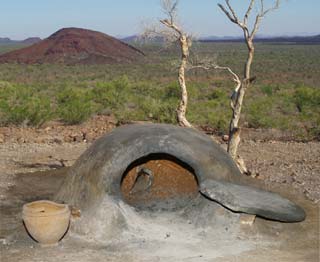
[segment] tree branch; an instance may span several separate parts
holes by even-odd
[[[232,22],[236,24],[238,24],[237,20],[233,17],[232,16],[226,9],[223,5],[219,3],[218,5],[220,8],[226,15],[230,20]]]
[[[260,7],[261,5],[260,9],[260,13],[263,14],[264,12],[264,0],[260,0]]]
[[[265,10],[264,7],[264,0],[260,0],[261,9],[259,14],[257,14],[253,28],[250,34],[250,38],[253,39],[259,28],[261,20],[265,15],[271,11],[278,9],[280,4],[280,0],[276,0],[275,4],[271,7]],[[251,0],[253,1],[255,0]]]
[[[266,10],[265,11],[263,5],[262,7],[263,9],[262,16],[264,16],[271,11],[278,9],[280,5],[280,0],[276,0],[275,4],[271,7]],[[262,0],[261,0],[262,1],[262,5],[264,1]]]
[[[167,19],[163,19],[165,20],[160,20],[161,23],[166,26],[172,29],[177,33],[178,33],[180,37],[184,34],[183,33],[181,29],[173,22],[172,22]]]
[[[190,64],[187,69],[189,70],[198,69],[202,69],[207,71],[211,69],[215,69],[228,71],[232,76],[234,78],[232,79],[236,84],[236,86],[231,96],[231,108],[234,110],[237,99],[240,87],[241,87],[241,81],[239,76],[228,67],[225,67],[217,65],[204,65],[198,64],[200,65],[194,65],[190,66]]]
[[[235,20],[235,21],[239,21],[239,20],[234,10],[230,4],[229,0],[225,0],[226,3],[233,16]]]
[[[167,47],[178,40],[180,36],[180,34],[174,31],[166,26],[163,28],[159,27],[159,25],[149,23],[145,26],[144,27],[144,32],[140,35],[141,40],[154,39],[156,39],[160,37],[162,38],[166,47]]]
[[[250,4],[245,14],[244,19],[244,25],[247,25],[248,23],[248,19],[249,17],[255,2],[255,0],[251,0]],[[262,2],[264,1],[262,0],[261,0]]]
[[[176,21],[177,11],[179,0],[161,0],[161,3],[162,9],[165,14],[170,20],[170,24],[174,24],[175,19]]]
[[[230,3],[230,0],[225,0],[227,6],[230,11],[228,11],[226,7],[219,3],[218,5],[219,7],[225,14],[229,19],[232,22],[236,24],[243,29],[244,35],[246,40],[249,39],[252,41],[259,28],[260,23],[262,18],[269,12],[279,8],[280,2],[280,0],[276,0],[274,5],[271,7],[265,10],[264,4],[264,0],[260,0],[260,11],[256,16],[256,18],[252,29],[251,32],[249,31],[248,24],[249,17],[256,2],[255,0],[251,0],[247,10],[242,21],[239,20],[236,13],[232,7]]]
[[[264,17],[259,14],[256,17],[256,19],[252,30],[249,36],[251,40],[253,39],[259,28],[261,20]]]
[[[224,12],[231,22],[235,23],[236,24],[242,28],[244,30],[246,29],[246,25],[243,22],[239,21],[239,20],[234,10],[231,6],[229,2],[229,0],[225,0],[227,4],[229,9],[230,9],[231,13],[221,4],[219,3],[218,5],[220,9]]]

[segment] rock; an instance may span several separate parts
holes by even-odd
[[[5,141],[5,136],[2,134],[0,134],[0,143],[4,143]]]
[[[222,139],[224,142],[228,142],[229,140],[229,135],[224,135],[223,134]]]
[[[85,135],[85,140],[88,142],[94,141],[96,139],[97,135],[93,132],[87,132]]]
[[[254,224],[256,216],[254,215],[245,214],[241,214],[240,217],[240,224],[245,225],[253,226],[252,225]]]
[[[18,137],[17,140],[18,143],[26,143],[27,142],[25,138],[22,137]]]
[[[73,137],[73,142],[82,142],[83,140],[83,136],[82,135],[78,135],[78,136]]]
[[[52,143],[61,144],[63,143],[63,140],[60,138],[53,138],[51,141]]]

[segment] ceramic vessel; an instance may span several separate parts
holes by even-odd
[[[68,229],[70,220],[70,210],[68,206],[69,205],[59,204],[51,201],[43,200],[28,203],[23,206],[22,217],[26,228],[32,238],[39,242],[41,246],[54,246],[58,244],[59,240],[64,236]]]

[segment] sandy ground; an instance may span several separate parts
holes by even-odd
[[[151,222],[168,229],[154,232],[152,239],[149,234],[138,237],[118,240],[106,244],[88,243],[70,234],[62,241],[58,247],[47,249],[40,248],[35,242],[28,237],[21,223],[21,207],[26,202],[38,199],[50,199],[61,183],[67,167],[72,165],[82,152],[89,147],[94,139],[112,128],[113,119],[103,119],[105,124],[101,128],[92,123],[66,129],[56,124],[47,126],[40,130],[26,129],[0,129],[0,195],[1,205],[0,242],[0,261],[140,261],[271,261],[319,261],[319,211],[320,189],[320,142],[301,143],[291,142],[251,140],[246,137],[241,145],[240,152],[252,174],[270,190],[279,192],[304,207],[307,213],[307,220],[301,223],[288,224],[269,221],[257,218],[253,226],[240,226],[234,235],[224,229],[214,236],[209,230],[198,226],[194,228],[171,212],[161,217],[156,218]],[[236,223],[240,225],[239,214],[229,214]]]
[[[117,239],[108,240],[104,243],[89,242],[69,232],[57,247],[42,248],[28,236],[21,222],[21,208],[24,203],[39,199],[50,199],[59,187],[65,176],[66,168],[55,171],[30,173],[10,177],[10,183],[6,188],[0,187],[2,199],[0,207],[1,214],[0,233],[0,247],[1,261],[8,261],[12,262],[25,261],[29,262],[38,261],[81,261],[115,261],[119,262],[130,261],[229,261],[251,261],[266,262],[272,260],[284,262],[317,262],[319,257],[319,206],[289,190],[280,187],[272,189],[293,200],[303,207],[307,214],[307,219],[300,223],[282,223],[256,218],[255,223],[251,226],[241,224],[241,215],[233,213],[214,203],[207,201],[208,208],[215,204],[212,214],[208,211],[203,214],[195,214],[187,219],[178,212],[158,212],[146,215],[142,212],[138,213],[139,220],[134,219],[139,222],[140,228],[137,234],[123,234]],[[212,220],[211,227],[203,227],[203,220]]]

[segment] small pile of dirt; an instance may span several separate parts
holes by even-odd
[[[103,33],[85,29],[75,28],[64,28],[51,35],[50,37],[31,46],[4,54],[0,56],[0,63],[21,63],[28,64],[59,63],[71,65],[74,64],[106,64],[132,62],[143,56],[143,53],[139,50],[110,36]]]

